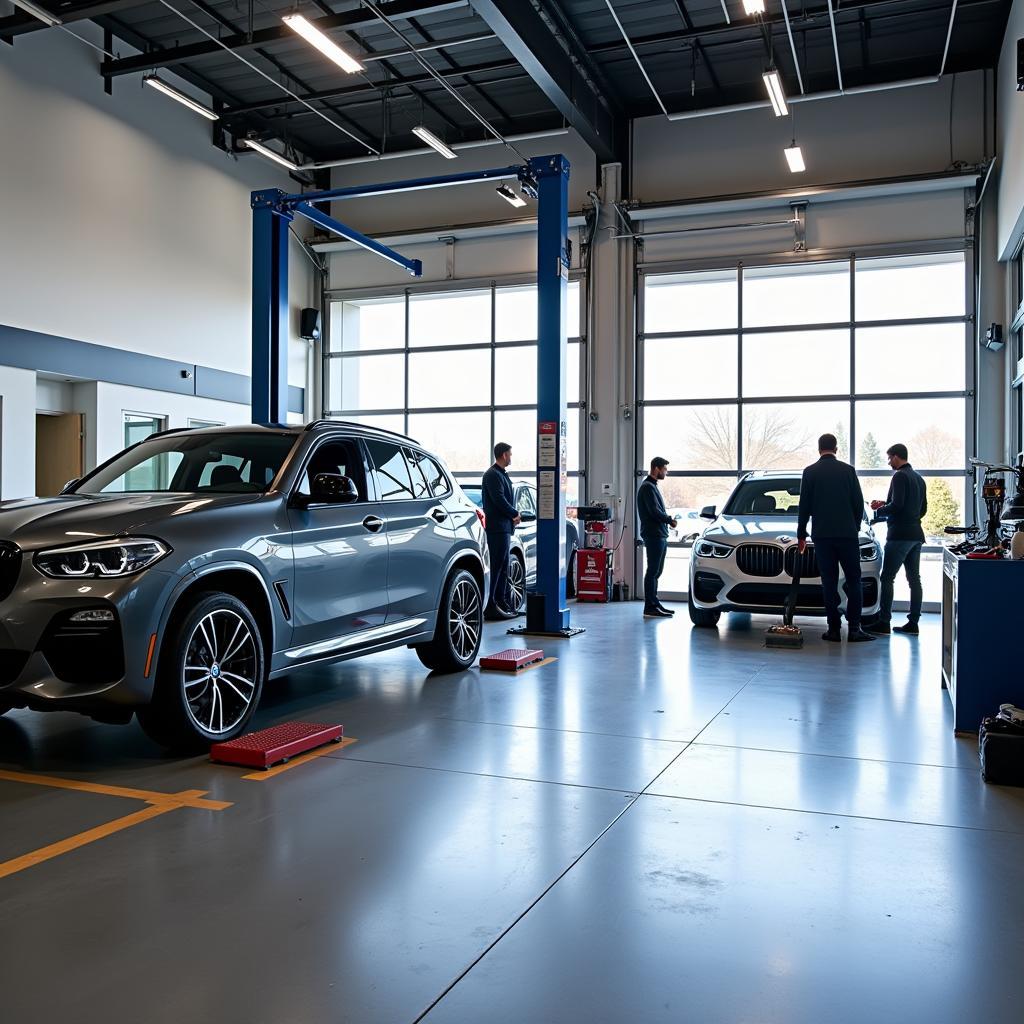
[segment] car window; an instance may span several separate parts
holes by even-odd
[[[728,515],[797,516],[799,506],[800,478],[790,479],[773,479],[749,480],[742,482],[728,503],[724,514]]]
[[[401,447],[390,442],[373,439],[367,441],[379,495],[382,500],[409,500],[415,496],[410,471]]]
[[[516,504],[517,510],[521,513],[535,513],[535,506],[532,494],[529,488],[525,486],[520,486],[517,491],[516,500]]]
[[[320,444],[314,451],[304,471],[296,492],[309,497],[311,493],[312,481],[316,475],[324,473],[349,477],[354,483],[359,494],[359,501],[366,501],[368,496],[365,469],[362,454],[357,440],[349,438],[331,440]]]
[[[417,469],[425,481],[425,489],[423,496],[435,498],[443,497],[449,494],[451,490],[451,485],[446,474],[435,460],[424,453],[411,449],[407,449],[406,453],[413,467],[414,488],[417,486]],[[417,490],[417,497],[421,496]]]

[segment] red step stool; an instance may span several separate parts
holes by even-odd
[[[544,652],[540,650],[526,649],[508,649],[480,658],[479,667],[484,670],[508,672],[515,672],[543,660]]]
[[[304,722],[291,722],[243,735],[231,741],[213,744],[210,751],[210,758],[213,762],[266,769],[277,763],[331,742],[340,742],[343,736],[343,726]]]

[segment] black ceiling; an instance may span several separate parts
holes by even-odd
[[[450,144],[488,136],[474,111],[503,136],[574,125],[602,160],[622,158],[629,118],[661,113],[661,103],[671,113],[765,100],[761,76],[771,51],[790,96],[800,93],[797,66],[806,93],[837,90],[840,72],[845,89],[939,74],[946,42],[953,0],[832,0],[832,20],[828,0],[787,0],[792,47],[781,0],[766,0],[767,12],[761,22],[744,14],[742,0],[609,0],[574,0],[153,0],[36,0],[68,26],[88,18],[104,28],[113,58],[104,60],[100,71],[111,88],[121,88],[152,69],[175,73],[211,97],[222,116],[215,139],[228,147],[245,134],[284,141],[299,159],[330,160],[417,147],[409,129],[423,123]],[[944,69],[947,74],[995,66],[1011,0],[958,0]],[[366,65],[363,74],[344,74],[281,22],[281,16],[297,9]],[[30,15],[18,11],[0,21],[0,37],[11,43],[28,31],[52,31]],[[623,29],[644,69],[626,46]],[[833,46],[833,18],[840,71]]]

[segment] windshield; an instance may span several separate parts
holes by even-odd
[[[152,438],[127,450],[85,478],[71,489],[71,493],[84,494],[151,493],[156,492],[181,493],[219,493],[230,494],[261,493],[267,490],[297,440],[295,433],[271,432],[208,433],[182,432]]]
[[[732,495],[724,511],[725,515],[750,515],[787,517],[794,518],[798,513],[800,488],[800,477],[789,478],[755,479],[743,481]]]

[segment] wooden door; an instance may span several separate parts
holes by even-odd
[[[83,475],[83,415],[79,413],[68,413],[56,415],[36,414],[36,495],[41,496],[57,495],[68,481]]]

